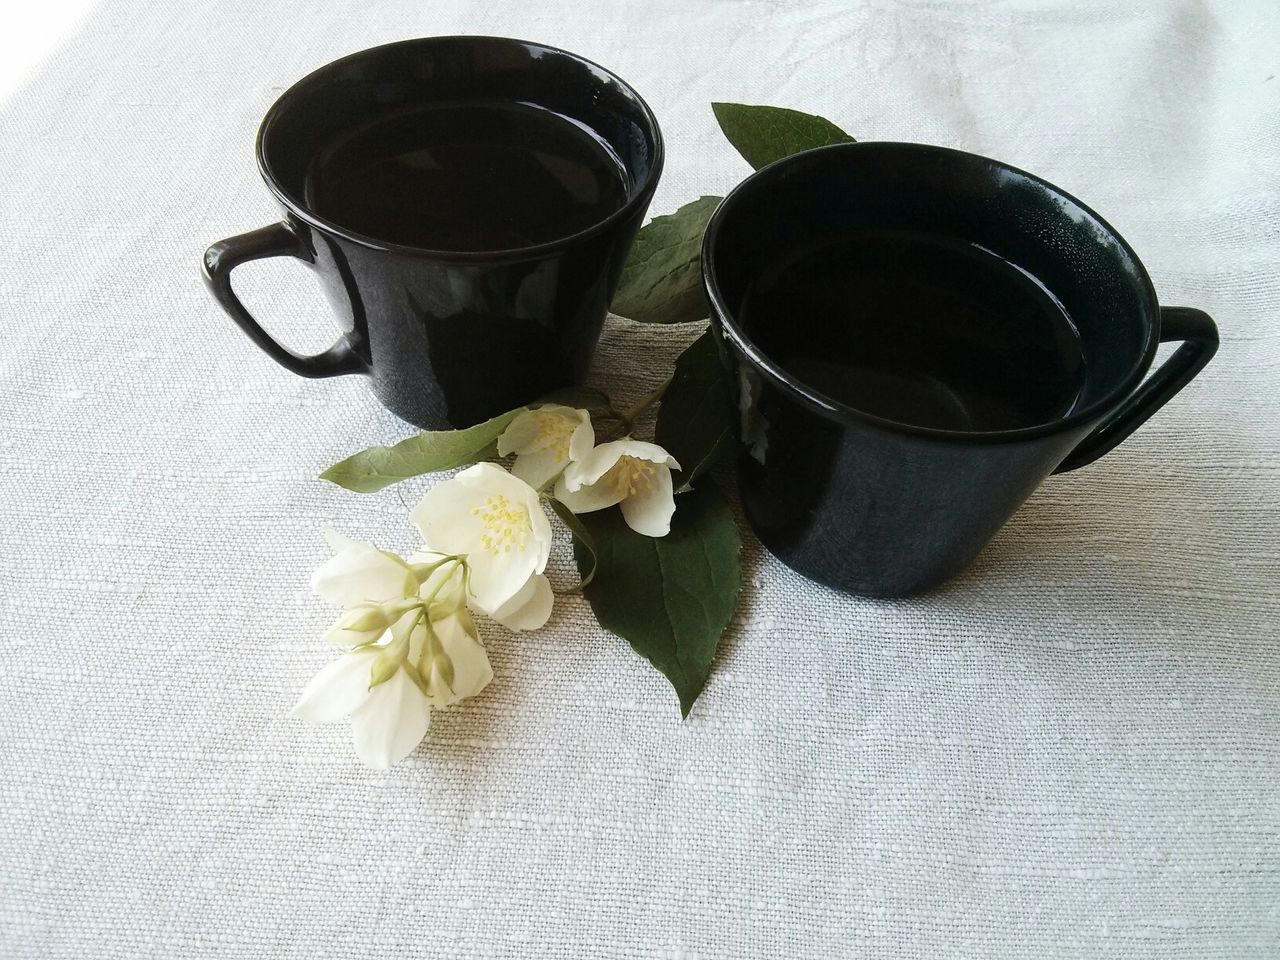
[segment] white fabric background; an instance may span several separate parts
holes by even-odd
[[[9,957],[224,956],[641,957],[1276,957],[1280,943],[1280,5],[1258,2],[866,3],[508,0],[151,3],[110,0],[38,79],[0,110],[0,954]],[[497,678],[483,697],[438,717],[424,746],[389,774],[361,768],[341,727],[313,728],[286,715],[297,690],[331,654],[318,637],[333,615],[306,587],[326,523],[397,549],[414,545],[397,491],[362,498],[313,479],[322,467],[362,446],[407,434],[356,379],[308,383],[274,366],[215,308],[197,277],[206,244],[276,218],[252,160],[259,117],[290,82],[340,54],[395,38],[456,32],[511,34],[565,46],[612,67],[644,93],[664,125],[670,160],[651,212],[728,188],[748,172],[717,132],[709,101],[769,102],[826,114],[859,138],[933,142],[997,156],[1055,181],[1101,211],[1140,251],[1165,302],[1201,306],[1218,319],[1224,346],[1206,372],[1135,436],[1094,467],[1048,481],[962,579],[924,598],[882,603],[845,597],[797,578],[749,542],[747,592],[713,678],[685,724],[664,681],[568,598],[539,634],[489,633]],[[295,263],[243,269],[245,295],[297,343],[317,348],[333,337],[315,282]],[[644,385],[696,330],[652,331],[616,320],[601,344],[597,378]]]

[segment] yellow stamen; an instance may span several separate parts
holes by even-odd
[[[566,462],[569,456],[570,442],[578,423],[560,414],[535,411],[536,436],[533,441],[534,449],[540,452],[548,452],[553,453],[557,462]]]
[[[624,498],[629,497],[641,491],[651,489],[656,482],[657,466],[653,462],[624,455],[608,472],[604,479],[613,488],[616,493]]]
[[[510,552],[512,548],[524,550],[532,530],[527,507],[510,502],[504,495],[496,494],[486,498],[483,504],[472,509],[472,514],[480,518],[484,525],[480,538],[481,547],[495,555],[504,552]]]

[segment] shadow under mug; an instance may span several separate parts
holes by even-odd
[[[1071,196],[1037,177],[987,158],[932,146],[894,143],[855,143],[827,147],[787,157],[755,173],[727,196],[710,221],[703,244],[703,278],[712,306],[712,325],[736,390],[744,448],[739,461],[740,491],[749,522],[765,546],[788,566],[813,579],[862,596],[901,596],[931,588],[961,571],[1046,476],[1088,464],[1118,444],[1197,374],[1216,352],[1219,335],[1211,318],[1196,309],[1158,306],[1151,280],[1129,245],[1099,216]],[[895,422],[836,401],[791,374],[759,348],[741,322],[743,299],[753,278],[790,255],[867,230],[918,231],[976,244],[1031,273],[1060,301],[1080,333],[1085,379],[1078,403],[1062,418],[1016,429],[981,431],[937,429]],[[1144,382],[1160,342],[1182,340],[1182,345]]]
[[[266,113],[257,138],[257,160],[264,182],[284,209],[284,221],[213,244],[204,256],[204,279],[220,305],[260,348],[289,371],[310,378],[366,373],[376,396],[397,416],[428,430],[468,426],[583,379],[623,267],[661,173],[664,147],[654,114],[634,90],[604,68],[566,51],[518,40],[471,36],[413,39],[365,50],[320,68],[288,89]],[[621,162],[628,182],[625,203],[601,221],[568,237],[532,246],[498,251],[426,250],[361,235],[318,214],[306,200],[306,182],[315,157],[344,134],[381,116],[435,103],[464,104],[470,101],[531,103],[583,125],[608,145]],[[295,257],[314,268],[344,333],[328,351],[303,357],[276,340],[250,315],[231,288],[231,272],[243,262],[277,256]]]

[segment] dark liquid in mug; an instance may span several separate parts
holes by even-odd
[[[914,426],[958,430],[1006,430],[1052,422],[1068,414],[1077,403],[1084,382],[1084,363],[1077,329],[1057,299],[1037,279],[980,247],[937,236],[914,233],[869,232],[800,253],[763,271],[748,289],[741,310],[745,331],[762,351],[798,380],[833,399],[873,415]]]
[[[586,128],[549,110],[518,102],[480,101],[433,105],[388,116],[344,134],[317,155],[307,176],[306,201],[315,212],[340,226],[373,239],[427,249],[457,251],[492,251],[524,247],[564,238],[596,225],[626,203],[629,185],[623,163],[607,144]]]

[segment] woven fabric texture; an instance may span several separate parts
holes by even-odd
[[[975,957],[1259,958],[1280,956],[1280,73],[1280,7],[1272,2],[778,2],[774,0],[283,2],[107,0],[37,78],[0,108],[0,956],[8,957]],[[599,630],[581,598],[563,597],[545,630],[517,636],[489,629],[495,680],[482,696],[438,716],[424,745],[389,773],[360,767],[343,726],[313,728],[286,714],[301,685],[333,654],[319,638],[334,613],[308,591],[326,524],[397,550],[415,546],[405,514],[423,483],[360,497],[314,479],[322,468],[358,448],[408,435],[355,378],[315,383],[290,376],[255,349],[211,303],[197,271],[206,244],[278,218],[253,166],[253,134],[266,107],[297,77],[345,53],[392,39],[454,32],[518,36],[566,47],[607,65],[639,88],[661,118],[670,158],[651,213],[730,187],[750,171],[721,137],[708,104],[715,99],[791,106],[828,116],[858,138],[931,142],[999,157],[1059,184],[1098,210],[1140,251],[1164,302],[1200,306],[1218,319],[1224,345],[1206,371],[1131,439],[1092,467],[1047,481],[962,578],[926,596],[892,603],[847,597],[794,576],[747,537],[745,595],[704,696],[682,724],[669,686],[621,641]],[[276,260],[237,273],[246,301],[291,343],[319,349],[334,326],[306,268]],[[652,329],[613,318],[600,345],[594,377],[640,397],[699,327]]]

